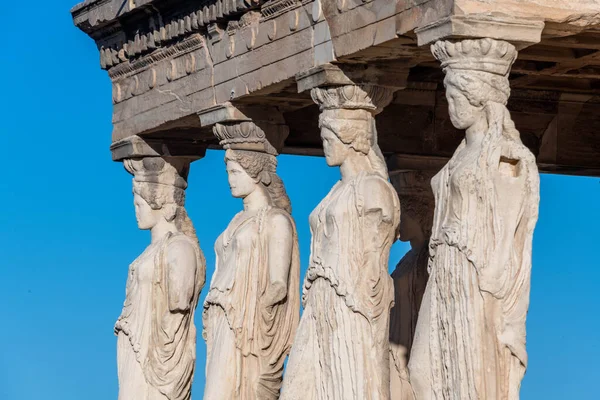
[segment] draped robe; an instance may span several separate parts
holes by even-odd
[[[191,387],[195,368],[196,348],[196,329],[194,323],[195,310],[204,280],[205,261],[197,242],[182,233],[169,233],[161,240],[150,245],[130,266],[126,290],[126,298],[122,312],[115,326],[115,332],[118,337],[117,350],[119,385],[119,400],[189,400],[191,396]],[[167,254],[169,246],[178,241],[186,242],[195,249],[197,259],[193,294],[188,309],[184,312],[170,312],[168,296],[169,289]]]
[[[206,382],[204,400],[254,400],[278,399],[285,358],[289,352],[298,323],[300,302],[299,281],[299,255],[297,234],[294,222],[288,213],[278,208],[268,207],[245,219],[243,213],[239,213],[217,240],[215,247],[217,265],[204,306],[204,336],[207,346]],[[263,304],[262,299],[269,283],[269,245],[267,227],[268,219],[277,213],[289,219],[293,228],[293,246],[290,260],[286,300],[271,307]]]
[[[304,286],[304,311],[287,367],[281,400],[338,400],[389,399],[389,313],[393,298],[393,287],[387,268],[390,248],[395,239],[399,218],[399,204],[395,190],[387,181],[378,175],[362,172],[349,182],[339,181],[309,217],[312,236],[311,258]],[[366,196],[382,196],[384,203],[394,204],[393,210],[367,209]],[[380,193],[371,193],[364,189],[367,182],[379,184]]]
[[[489,103],[489,129],[479,146],[470,147],[463,141],[449,162],[432,180],[436,206],[430,249],[430,276],[420,313],[409,366],[410,376],[419,399],[514,400],[519,398],[520,385],[527,363],[525,324],[529,301],[532,237],[538,214],[539,194],[539,176],[534,156],[521,142],[505,107],[497,103]]]

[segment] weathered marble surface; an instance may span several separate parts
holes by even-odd
[[[392,93],[376,86],[348,86],[312,89],[312,95],[323,111],[319,121],[327,165],[340,167],[341,179],[311,214],[310,219],[312,238],[310,262],[305,281],[303,298],[305,307],[287,368],[281,399],[285,400],[308,399],[389,399],[389,347],[388,343],[389,313],[393,297],[393,287],[387,269],[390,247],[395,240],[400,214],[397,194],[389,182],[387,169],[378,147],[373,114],[378,111],[377,103],[388,104]]]
[[[449,158],[456,145],[453,140],[459,136],[449,122],[440,93],[442,76],[424,45],[445,38],[488,37],[513,43],[522,50],[514,69],[513,86],[521,92],[512,99],[509,108],[522,134],[523,143],[537,155],[540,169],[545,172],[600,176],[600,149],[597,131],[600,124],[599,71],[597,67],[600,16],[600,3],[589,0],[430,0],[408,1],[372,0],[267,0],[245,1],[211,0],[184,2],[177,0],[91,0],[72,8],[74,23],[96,41],[101,67],[107,70],[112,84],[113,116],[113,143],[135,134],[171,142],[194,141],[213,148],[218,147],[211,132],[200,127],[195,113],[228,101],[281,109],[291,133],[285,153],[321,156],[320,139],[315,125],[317,111],[306,94],[297,93],[294,78],[312,68],[329,64],[366,70],[384,86],[393,80],[395,71],[410,68],[410,77],[404,86],[417,92],[401,95],[410,103],[399,112],[392,110],[380,120],[380,145],[386,154],[397,153],[420,159],[425,164],[438,157]],[[422,107],[414,103],[429,97],[436,97]],[[404,126],[401,135],[395,126]]]
[[[493,35],[498,39],[505,35],[525,44],[536,43],[546,22],[556,37],[575,33],[599,23],[600,5],[584,0],[561,0],[543,4],[540,0],[496,0],[492,1],[456,0],[391,1],[387,0],[315,0],[235,1],[215,0],[191,2],[147,0],[132,2],[117,0],[87,1],[72,9],[74,23],[94,39],[100,52],[101,67],[108,71],[113,84],[114,126],[113,139],[117,141],[132,134],[142,134],[159,126],[187,117],[205,108],[254,93],[268,86],[279,84],[312,67],[350,58],[366,63],[382,60],[404,59],[408,57],[422,58],[413,49],[404,48],[404,44],[414,45],[413,41],[397,37],[417,30],[421,45],[448,35],[479,37]]]
[[[291,205],[282,181],[276,172],[277,162],[275,148],[267,140],[264,132],[251,121],[230,124],[216,124],[213,130],[226,150],[225,159],[231,193],[235,197],[243,199],[244,209],[234,217],[225,231],[220,235],[215,244],[216,268],[204,306],[204,336],[207,346],[206,380],[204,400],[266,400],[279,398],[284,362],[290,350],[299,319],[300,295],[299,289],[300,271],[298,241],[295,223],[291,216]]]
[[[130,265],[126,289],[126,298],[121,315],[115,325],[115,333],[118,338],[117,354],[119,385],[119,400],[190,400],[196,357],[196,329],[194,323],[194,316],[199,296],[205,281],[205,261],[199,246],[194,228],[184,208],[186,181],[189,168],[189,161],[165,157],[145,157],[124,160],[125,168],[134,175],[133,184],[135,212],[139,228],[151,231],[151,243],[141,255]]]
[[[395,303],[390,315],[390,373],[391,399],[409,400],[414,398],[410,384],[407,366],[417,323],[419,311],[429,275],[427,268],[429,259],[429,242],[433,220],[434,208],[434,199],[430,183],[433,173],[422,171],[405,171],[392,173],[391,181],[398,193],[401,207],[401,216],[399,230],[399,239],[404,242],[410,242],[411,249],[400,261],[391,275],[394,282],[394,299]]]
[[[441,62],[446,74],[445,82],[451,120],[457,128],[466,130],[465,138],[449,162],[434,178],[432,182],[436,205],[430,248],[429,278],[420,313],[409,365],[411,383],[418,399],[518,399],[520,386],[527,364],[525,321],[529,303],[532,238],[538,214],[539,194],[539,177],[534,157],[522,143],[506,106],[510,92],[508,74],[517,54],[515,47],[506,42],[487,39],[452,42],[442,41],[431,46],[434,56]]]

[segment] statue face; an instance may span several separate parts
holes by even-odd
[[[153,228],[157,224],[158,220],[158,213],[150,207],[150,205],[138,194],[134,192],[134,203],[136,219],[138,224],[139,229],[143,230],[147,230]]]
[[[243,168],[239,163],[229,160],[226,165],[226,169],[228,174],[228,180],[232,196],[236,198],[244,198],[251,194],[256,188],[258,184]]]
[[[338,138],[336,134],[332,132],[329,128],[323,126],[321,129],[321,136],[323,143],[323,147],[326,160],[328,166],[340,166],[346,159],[348,155],[349,148]]]
[[[483,113],[483,109],[470,104],[466,96],[458,89],[451,85],[447,85],[446,90],[446,94],[449,105],[449,113],[452,124],[458,129],[466,130],[477,122]]]

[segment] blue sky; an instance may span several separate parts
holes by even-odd
[[[99,68],[99,55],[92,41],[73,26],[69,13],[73,0],[6,2],[1,9],[4,37],[0,60],[3,92],[0,101],[2,151],[0,189],[0,341],[3,349],[0,358],[0,400],[96,400],[117,399],[116,342],[111,329],[121,309],[128,266],[149,242],[149,234],[136,229],[131,193],[131,179],[120,164],[111,162],[109,149],[111,133],[111,87],[106,73]],[[600,225],[600,179],[542,175],[540,218],[534,239],[531,305],[528,320],[529,369],[523,384],[522,399],[597,399],[600,376],[600,312],[598,244]],[[209,279],[214,267],[213,242],[242,204],[229,195],[222,151],[209,151],[206,158],[193,164],[189,182],[187,208],[197,228],[201,245],[207,258]],[[338,171],[327,167],[323,158],[281,156],[280,172],[291,198],[300,236],[303,271],[306,267],[310,237],[306,218],[338,178]],[[200,400],[204,382],[205,345],[199,337],[194,397]],[[395,264],[408,248],[400,242],[393,247],[391,259]]]

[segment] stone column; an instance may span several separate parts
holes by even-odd
[[[416,328],[419,311],[428,278],[429,245],[435,204],[430,182],[435,172],[427,171],[396,171],[391,174],[391,181],[398,193],[401,207],[401,213],[399,233],[399,239],[404,242],[410,242],[411,248],[407,254],[401,259],[391,276],[394,282],[394,304],[390,317],[390,362],[391,398],[405,400],[414,398],[409,381],[407,364]]]
[[[140,229],[151,231],[151,242],[144,252],[130,265],[126,289],[126,297],[122,312],[113,329],[118,338],[117,351],[119,386],[119,400],[133,400],[141,398],[181,400],[190,398],[196,358],[196,329],[194,323],[194,316],[199,297],[205,281],[205,261],[192,223],[185,209],[185,193],[190,162],[203,156],[205,149],[170,147],[168,143],[156,140],[152,142],[133,136],[112,145],[113,158],[124,163],[125,167],[133,176],[133,193],[136,219]]]
[[[432,47],[433,55],[440,61],[446,75],[445,84],[451,121],[456,128],[466,130],[465,138],[448,163],[432,180],[436,206],[430,246],[430,276],[424,296],[409,364],[411,383],[418,399],[517,399],[527,363],[525,344],[525,321],[529,302],[532,238],[538,215],[539,191],[539,176],[534,156],[523,144],[506,107],[510,92],[508,77],[510,69],[517,56],[516,48],[506,41],[489,39],[438,41]]]
[[[204,400],[237,399],[276,400],[279,396],[285,359],[290,350],[299,319],[300,297],[300,268],[297,231],[291,213],[291,205],[282,181],[276,171],[278,154],[289,131],[277,109],[257,108],[239,108],[227,103],[199,113],[202,126],[213,126],[214,133],[225,150],[225,160],[232,196],[243,199],[244,207],[233,219],[215,243],[217,265],[204,306],[203,321],[208,354],[206,382]]]
[[[371,84],[334,84],[318,71],[299,81],[299,87],[307,87],[312,82],[319,82],[311,91],[312,98],[319,105],[321,112],[319,122],[326,161],[329,166],[340,167],[341,179],[311,214],[310,221],[312,235],[311,254],[303,292],[304,310],[287,368],[282,397],[286,400],[307,399],[390,399],[389,366],[389,314],[393,298],[393,286],[388,271],[389,250],[396,237],[400,214],[398,196],[388,180],[387,168],[378,145],[374,115],[392,100],[393,89]]]

